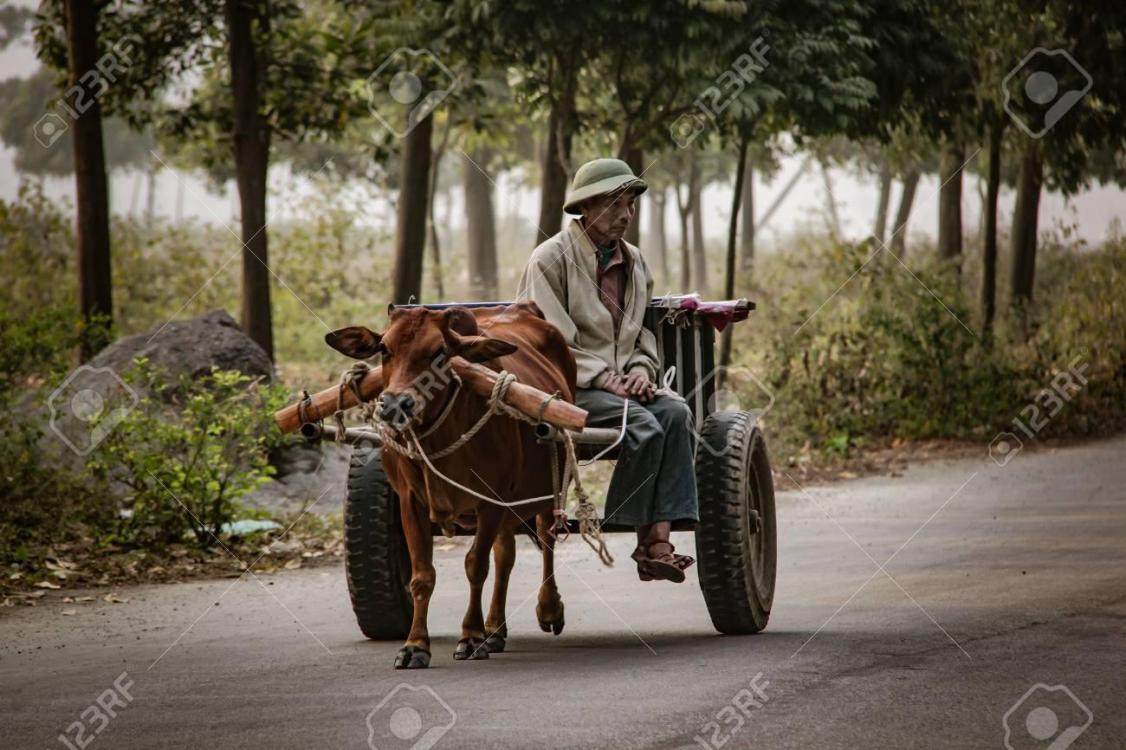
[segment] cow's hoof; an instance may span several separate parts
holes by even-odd
[[[544,620],[537,606],[537,615],[540,628],[544,632],[550,632],[557,636],[563,631],[565,625],[564,610],[563,604],[560,602],[557,616],[549,620]]]
[[[429,667],[431,655],[429,651],[420,647],[412,646],[404,646],[398,652],[395,658],[394,665],[396,669],[423,669]]]
[[[477,638],[466,638],[458,641],[454,654],[454,660],[471,660],[488,659],[490,651],[485,640]]]
[[[485,645],[490,653],[503,653],[506,647],[506,637],[498,633],[495,633],[488,636],[485,641]]]

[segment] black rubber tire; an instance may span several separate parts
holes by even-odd
[[[700,432],[701,443],[696,447],[696,472],[699,495],[700,522],[695,533],[700,585],[714,627],[721,633],[735,635],[756,633],[766,628],[773,600],[777,563],[776,521],[773,482],[764,438],[751,412],[715,412],[707,417]],[[751,509],[759,513],[759,532],[751,535]]]
[[[345,525],[345,557],[348,586],[353,609],[360,629],[367,638],[378,640],[403,640],[408,636],[413,614],[413,606],[409,590],[411,571],[410,559],[400,521],[399,498],[392,489],[385,474],[378,447],[370,443],[359,443],[353,449],[348,478],[348,489],[344,513]]]

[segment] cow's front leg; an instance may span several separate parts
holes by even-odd
[[[483,588],[489,572],[489,555],[498,531],[500,518],[498,512],[492,506],[478,510],[478,524],[475,538],[465,558],[465,569],[470,589],[468,608],[463,619],[461,636],[454,653],[454,658],[458,660],[489,658],[489,650],[485,643],[485,625],[481,602]]]
[[[541,630],[559,635],[564,627],[564,606],[555,581],[554,564],[554,549],[555,537],[552,531],[554,524],[554,517],[551,511],[536,515],[537,535],[540,542],[543,556],[543,581],[539,590],[536,613]]]
[[[506,526],[499,531],[493,546],[495,569],[494,589],[486,622],[486,645],[491,653],[503,652],[506,646],[507,630],[505,609],[510,577],[515,558],[515,540],[513,530]]]
[[[413,616],[411,628],[407,639],[395,658],[395,669],[415,669],[428,667],[430,662],[430,642],[427,625],[428,608],[436,580],[433,562],[433,538],[427,509],[423,503],[415,501],[411,493],[401,495],[400,514],[412,566],[412,574],[409,586],[413,602]]]

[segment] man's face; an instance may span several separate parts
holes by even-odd
[[[622,238],[633,220],[636,210],[635,204],[637,193],[633,190],[625,190],[613,195],[598,196],[590,199],[582,205],[583,223],[589,234],[598,241],[616,241]]]

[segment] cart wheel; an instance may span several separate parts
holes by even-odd
[[[774,592],[777,557],[775,508],[773,482],[764,439],[752,412],[715,412],[707,417],[700,433],[701,443],[696,450],[696,471],[699,495],[700,521],[696,531],[699,579],[709,613],[716,629],[723,634],[751,634],[765,629],[769,618]]]
[[[348,478],[348,490],[345,508],[345,557],[348,586],[353,609],[360,628],[367,638],[379,640],[403,640],[408,634],[413,614],[413,605],[408,589],[411,572],[410,560],[400,522],[399,499],[387,480],[378,447],[370,443],[358,443],[353,450]]]

